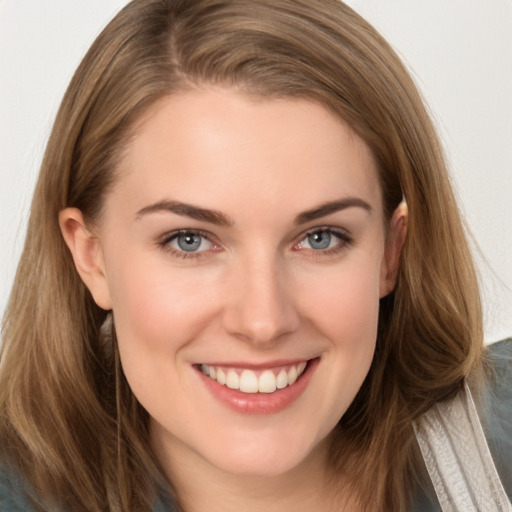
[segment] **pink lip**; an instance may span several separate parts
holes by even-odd
[[[277,413],[289,407],[306,389],[314,372],[318,366],[320,358],[316,358],[309,361],[305,371],[297,380],[294,384],[270,394],[262,393],[245,393],[238,390],[234,390],[218,383],[214,380],[206,376],[198,369],[197,374],[212,395],[218,400],[237,412],[246,414],[263,415],[268,415]],[[254,365],[250,366],[244,364],[244,368],[254,368]]]
[[[209,366],[219,367],[234,368],[257,370],[262,370],[294,365],[300,364],[300,363],[308,361],[308,359],[290,359],[284,360],[274,360],[270,362],[262,363],[255,363],[235,361],[236,362],[204,362]]]

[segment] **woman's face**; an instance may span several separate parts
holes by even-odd
[[[372,155],[360,138],[338,119],[317,104],[303,100],[258,100],[228,89],[211,88],[165,98],[146,115],[119,166],[119,179],[106,199],[101,224],[85,246],[87,269],[80,271],[99,305],[113,311],[123,369],[135,396],[150,415],[153,443],[161,460],[200,463],[232,473],[252,475],[276,475],[291,470],[315,454],[324,453],[328,435],[349,406],[367,374],[375,349],[379,298],[391,291],[396,257],[393,247],[386,245],[380,188]]]

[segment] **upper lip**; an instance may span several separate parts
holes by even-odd
[[[274,368],[284,366],[297,365],[303,362],[307,362],[316,357],[308,357],[305,358],[281,359],[258,363],[243,361],[213,361],[198,363],[199,364],[207,364],[208,366],[234,368],[241,368],[255,370],[261,370]]]

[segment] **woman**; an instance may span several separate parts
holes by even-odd
[[[466,379],[479,386],[483,351],[480,307],[474,269],[436,136],[413,82],[387,43],[353,11],[337,1],[135,1],[123,9],[95,41],[73,78],[56,119],[34,197],[26,244],[6,314],[0,379],[2,422],[0,431],[6,500],[10,509],[138,511],[179,507],[187,512],[206,509],[281,510],[409,510],[428,481],[413,428],[425,452],[423,414],[462,395]]]

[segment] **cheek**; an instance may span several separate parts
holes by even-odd
[[[323,338],[328,340],[329,347],[325,354],[326,382],[324,389],[325,401],[318,404],[318,412],[330,418],[331,425],[336,424],[350,405],[367,375],[374,355],[377,334],[379,303],[379,282],[380,266],[370,257],[365,264],[348,265],[327,276],[317,276],[315,292],[311,294],[311,282],[307,287],[310,291],[307,295],[305,286],[300,296],[307,297],[307,301],[303,302],[302,310],[307,312],[309,322]]]
[[[144,399],[153,396],[158,382],[166,389],[180,389],[186,386],[181,375],[176,374],[176,368],[182,368],[177,363],[185,357],[184,349],[195,339],[208,322],[213,302],[208,294],[212,288],[201,273],[191,273],[170,268],[164,258],[148,260],[142,255],[133,254],[117,260],[117,264],[113,266],[109,278],[116,332],[123,369],[132,389],[143,404],[152,402]]]
[[[110,275],[113,309],[120,356],[124,373],[133,392],[139,401],[154,417],[167,418],[170,397],[175,407],[185,410],[191,405],[181,402],[181,397],[187,396],[190,377],[187,373],[187,347],[193,344],[212,316],[211,286],[209,286],[207,277],[198,273],[188,275],[186,271],[171,270],[163,263],[157,264],[134,258],[115,267],[115,274]]]
[[[165,264],[165,258],[149,261],[143,257],[128,258],[114,266],[109,281],[118,336],[123,339],[141,340],[148,347],[156,348],[160,345],[167,347],[176,339],[185,341],[193,335],[193,331],[201,329],[200,312],[207,314],[206,305],[210,303],[208,280],[201,273],[171,268]],[[192,317],[196,318],[197,322],[186,322]]]
[[[296,296],[304,298],[301,309],[320,329],[325,331],[333,342],[347,343],[361,341],[369,337],[374,340],[377,326],[379,303],[380,267],[378,258],[369,255],[366,259],[354,260],[354,264],[348,264],[316,276],[304,279]]]

